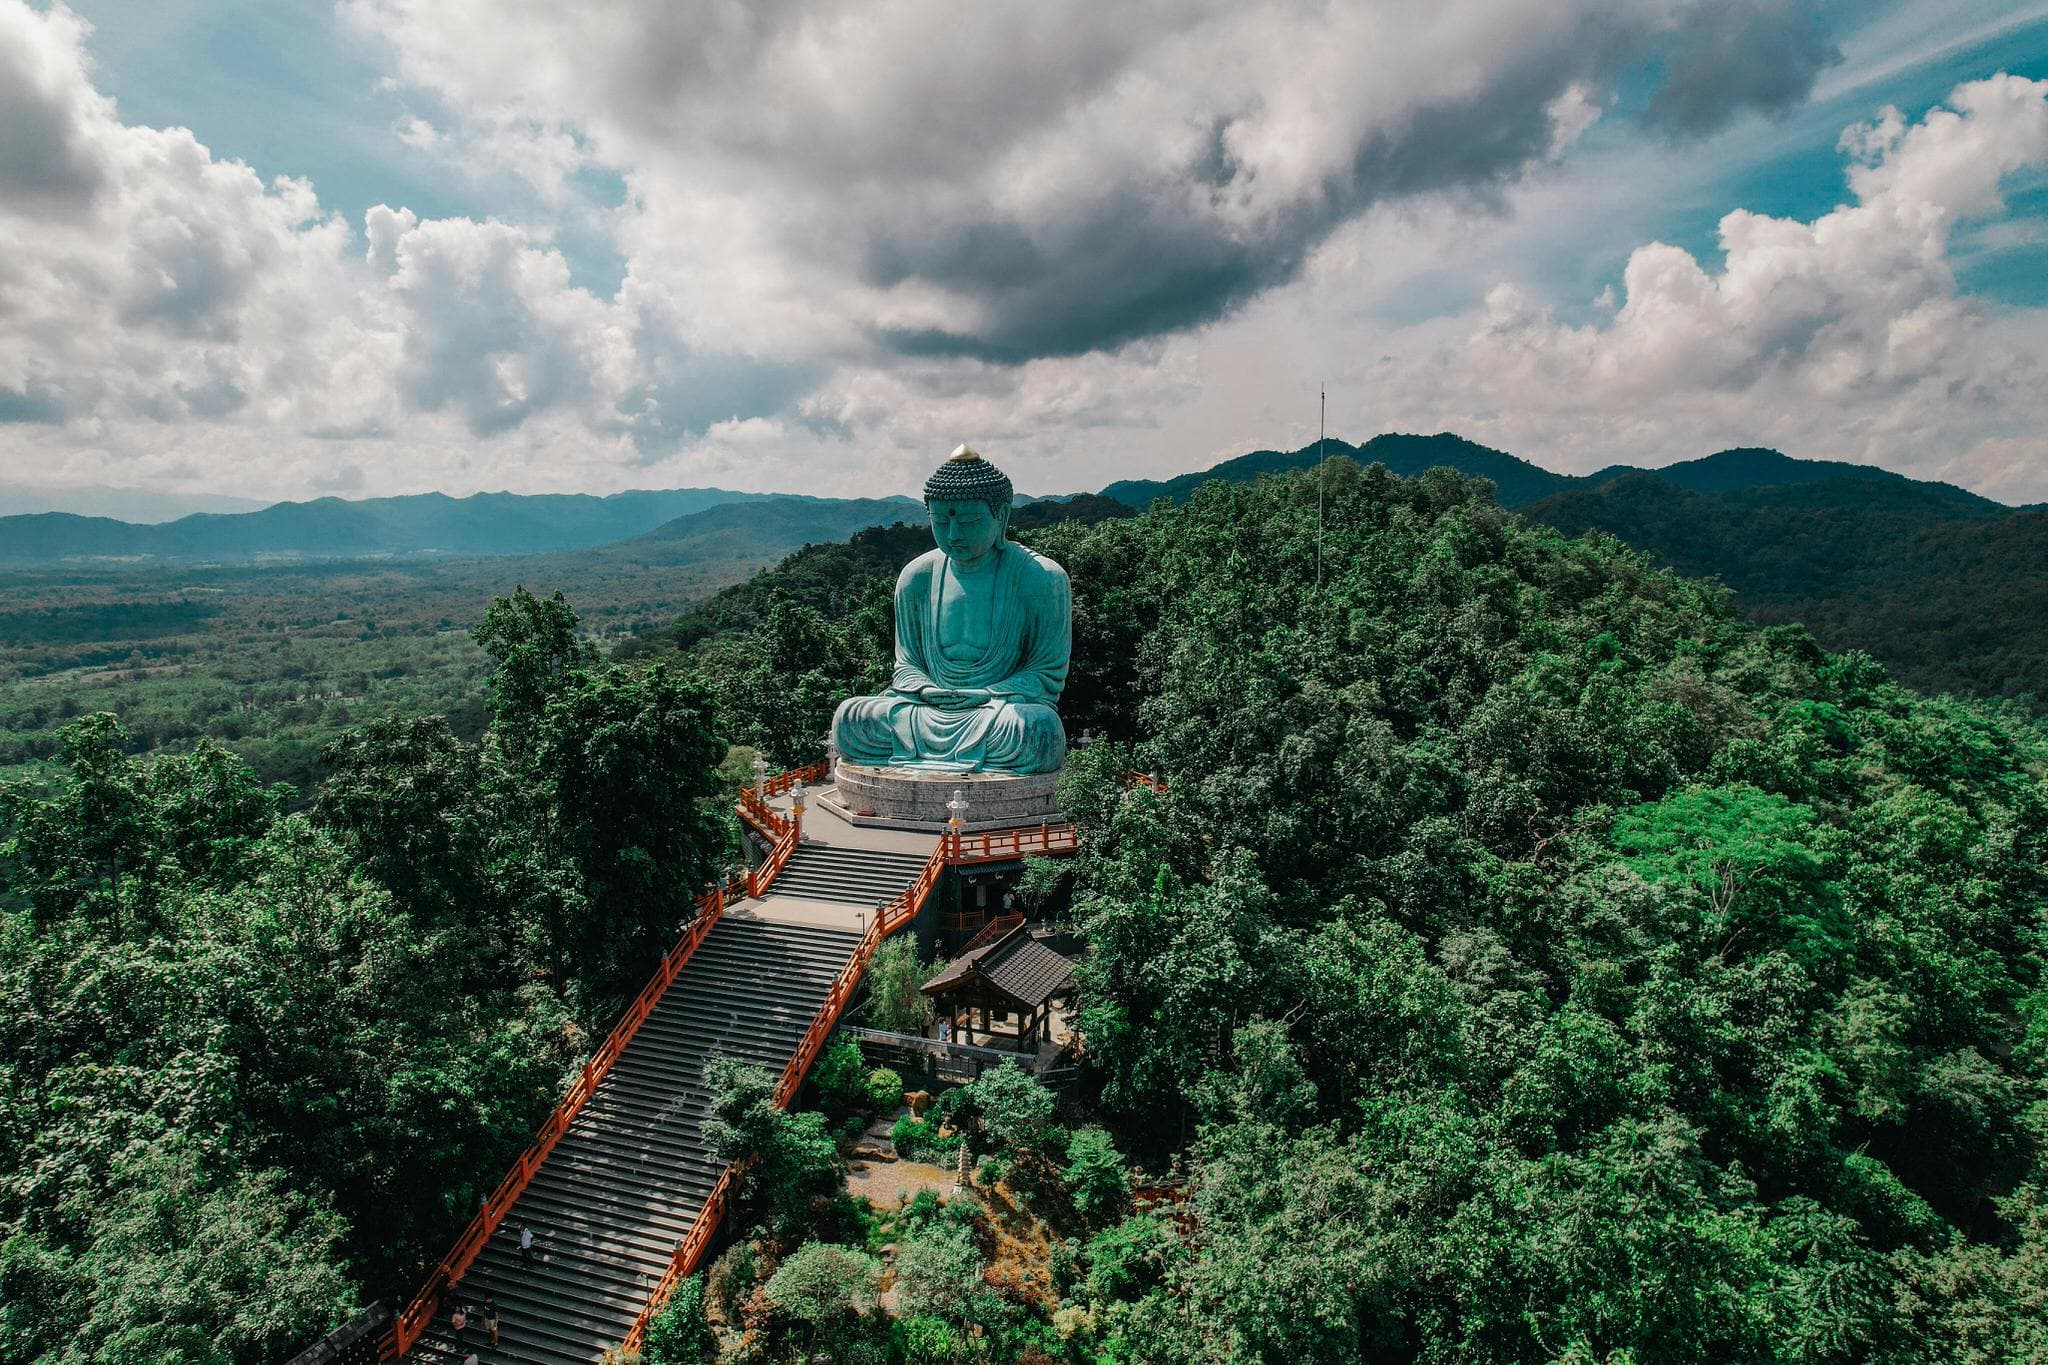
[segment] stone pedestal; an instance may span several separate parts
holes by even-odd
[[[833,769],[833,786],[818,793],[815,800],[839,817],[855,825],[942,833],[951,815],[946,804],[958,789],[970,804],[962,831],[998,830],[1059,822],[1064,818],[1055,803],[1055,787],[1060,774],[949,773],[838,762]]]

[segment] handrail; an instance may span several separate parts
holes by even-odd
[[[776,810],[754,788],[744,788],[736,806],[743,820],[765,836],[774,839],[779,838],[793,822]]]
[[[1145,786],[1162,795],[1168,793],[1168,781],[1155,773],[1145,773],[1133,769],[1124,771],[1121,775],[1126,787]]]
[[[748,874],[748,889],[751,896],[758,898],[764,894],[774,879],[784,868],[798,845],[801,828],[791,820],[775,843],[767,859]]]
[[[970,834],[949,834],[942,837],[941,846],[949,850],[948,861],[954,865],[970,865],[983,862],[1012,860],[1027,855],[1058,855],[1076,852],[1079,847],[1079,832],[1071,823],[1019,829],[987,831]]]
[[[831,765],[826,761],[821,761],[766,778],[761,785],[760,794],[764,799],[787,793],[798,781],[813,782],[829,775]]]
[[[949,840],[942,838],[914,884],[879,908],[861,940],[836,978],[779,1078],[772,1098],[777,1107],[788,1106],[852,995],[870,959],[883,940],[914,921],[949,863]],[[661,1310],[677,1285],[692,1272],[706,1251],[730,1201],[740,1166],[728,1166],[672,1257],[669,1268],[654,1289],[620,1348],[626,1355],[641,1349],[648,1324]]]
[[[987,943],[991,942],[1026,922],[1025,916],[1017,913],[998,916],[985,925],[959,949],[957,956],[962,957]]]
[[[432,1273],[420,1291],[396,1317],[379,1341],[380,1358],[389,1359],[406,1355],[434,1319],[443,1296],[452,1289],[494,1235],[506,1215],[684,965],[724,911],[727,898],[745,891],[746,883],[736,880],[713,888],[697,899],[697,913],[597,1051],[585,1062],[576,1080],[497,1187]]]

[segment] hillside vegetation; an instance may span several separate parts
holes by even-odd
[[[1900,689],[1868,655],[1827,653],[1798,628],[1741,625],[1719,592],[1662,570],[1612,540],[1571,540],[1503,514],[1479,487],[1442,472],[1408,483],[1345,463],[1328,471],[1320,590],[1309,477],[1206,488],[1182,509],[1038,539],[1074,576],[1081,660],[1069,715],[1134,745],[1083,759],[1068,798],[1091,834],[1066,876],[1090,941],[1082,1025],[1116,1130],[1134,1143],[1189,1141],[1197,1181],[1198,1245],[1164,1258],[1153,1284],[1096,1303],[1103,1349],[1128,1360],[1984,1361],[2048,1358],[2048,1001],[2042,975],[2048,876],[2048,750],[2039,727]],[[1123,793],[1108,774],[1131,757],[1170,776],[1171,796]]]
[[[220,746],[138,760],[112,716],[90,715],[63,728],[56,776],[0,784],[0,1361],[276,1365],[374,1297],[402,1303],[490,1190],[691,910],[693,895],[732,853],[728,784],[703,693],[665,668],[633,671],[601,662],[564,602],[519,592],[490,606],[473,642],[493,663],[488,730],[469,745],[436,716],[389,717],[348,730],[330,744],[317,801],[301,814]]]
[[[1442,470],[1413,481],[1338,460],[1325,469],[1320,557],[1312,474],[1205,487],[1182,506],[1026,533],[1071,572],[1077,633],[1066,723],[1103,739],[1076,754],[1063,796],[1085,832],[1080,856],[1032,870],[1030,897],[1069,905],[1085,936],[1081,1018],[1094,1122],[1078,1126],[1014,1071],[948,1098],[944,1116],[991,1197],[874,1216],[834,1195],[840,1129],[859,1130],[887,1083],[836,1060],[818,1082],[824,1115],[777,1115],[757,1075],[717,1074],[722,1151],[761,1155],[746,1211],[759,1227],[682,1295],[649,1359],[1045,1362],[1983,1362],[2048,1358],[2048,924],[2048,735],[2025,718],[1907,692],[1865,654],[1830,654],[1799,629],[1740,623],[1722,590],[1677,576],[1609,538],[1572,539],[1502,511],[1485,485]],[[0,1360],[272,1362],[373,1295],[397,1296],[463,1220],[733,844],[720,757],[744,724],[794,752],[886,655],[875,609],[909,533],[879,532],[797,556],[773,580],[811,593],[735,589],[680,651],[603,664],[564,603],[519,594],[493,605],[474,641],[493,661],[489,727],[473,746],[430,717],[384,719],[340,735],[312,809],[296,816],[220,750],[137,761],[104,717],[67,728],[55,781],[0,786],[0,1096]],[[1122,1155],[1192,1175],[1188,1223],[1131,1212]],[[877,1307],[885,1240],[900,1293],[894,1315]],[[1058,1232],[1022,1279],[1016,1237]],[[1166,794],[1124,787],[1126,766],[1163,771]]]
[[[1603,530],[1685,574],[1717,577],[1735,591],[1735,604],[1747,618],[1766,623],[1801,623],[1834,648],[1854,645],[1881,659],[1901,678],[1924,690],[2030,698],[2036,707],[2048,702],[2048,510],[2008,510],[1946,486],[1864,477],[1699,491],[1676,484],[1661,472],[1621,476],[1594,489],[1553,495],[1526,506],[1523,513],[1573,534]]]
[[[1312,473],[1204,487],[1181,507],[1030,535],[1073,576],[1077,636],[1066,722],[1107,739],[1075,756],[1065,799],[1087,833],[1081,857],[1034,871],[1035,895],[1070,901],[1087,939],[1080,1025],[1108,1139],[1156,1169],[1183,1159],[1194,1180],[1192,1239],[1148,1216],[1077,1212],[1069,1130],[976,1143],[1038,1175],[1035,1209],[1077,1231],[1054,1287],[955,1302],[936,1314],[963,1354],[895,1359],[1007,1359],[1028,1338],[1039,1358],[1118,1362],[1475,1361],[1974,1361],[2048,1358],[2048,999],[2042,976],[2048,873],[2048,737],[2033,722],[1903,690],[1867,654],[1829,654],[1798,628],[1743,625],[1720,590],[1658,568],[1610,538],[1574,540],[1501,511],[1484,485],[1441,470],[1411,482],[1345,460],[1326,468],[1320,587]],[[889,560],[878,575],[732,619],[696,640],[700,663],[747,657],[809,664],[778,737],[797,755],[847,687],[873,684],[884,644],[874,612]],[[773,1312],[778,1264],[807,1266],[861,1231],[784,1212],[749,1245],[769,1302],[721,1337],[729,1359],[792,1359],[818,1337]],[[829,1347],[845,1360],[902,1346],[835,1298]],[[1127,790],[1116,776],[1129,765],[1165,773],[1169,794]],[[800,582],[853,558],[817,550],[783,570]],[[987,1247],[1000,1231],[970,1208],[963,1216]]]
[[[487,659],[468,632],[492,599],[525,583],[566,586],[585,614],[581,628],[606,647],[671,622],[691,604],[814,540],[835,544],[860,528],[895,521],[903,507],[893,500],[759,499],[677,518],[636,539],[557,553],[439,561],[416,558],[340,561],[261,568],[167,565],[147,569],[84,565],[0,572],[0,770],[55,758],[65,723],[100,710],[117,715],[135,749],[184,751],[202,739],[218,740],[251,764],[265,782],[289,781],[309,797],[323,772],[321,748],[349,726],[382,715],[441,714],[465,740],[482,732]]]

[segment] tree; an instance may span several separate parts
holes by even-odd
[[[128,735],[113,715],[101,713],[80,718],[60,731],[60,760],[66,769],[53,797],[43,800],[27,782],[0,786],[0,828],[8,835],[0,850],[9,885],[30,905],[34,925],[44,930],[78,926],[107,941],[151,928],[156,912],[158,859],[163,837],[143,784],[140,768],[126,757]]]
[[[711,728],[708,701],[701,689],[659,663],[640,675],[618,665],[570,675],[547,703],[535,750],[550,798],[560,845],[581,872],[580,916],[565,926],[573,971],[600,984],[632,982],[671,944],[725,850],[725,828],[704,806],[719,789],[716,769],[726,750]]]
[[[547,704],[576,672],[597,664],[596,648],[577,633],[578,618],[560,591],[542,600],[520,585],[511,597],[495,599],[472,635],[497,666],[489,682],[494,735],[517,764],[525,764],[538,738]]]
[[[642,1365],[713,1365],[718,1356],[706,1311],[705,1276],[699,1273],[687,1277],[676,1285],[661,1310],[648,1323],[641,1355]]]
[[[748,1196],[762,1198],[784,1228],[802,1228],[808,1224],[812,1201],[834,1189],[843,1177],[843,1165],[821,1114],[814,1112],[791,1115],[773,1105],[775,1079],[763,1070],[722,1055],[713,1057],[706,1067],[705,1081],[713,1096],[712,1115],[704,1122],[703,1133],[717,1160],[726,1164],[747,1162],[745,1188]]]
[[[1095,1220],[1120,1210],[1129,1197],[1129,1178],[1123,1157],[1106,1131],[1095,1126],[1075,1130],[1068,1141],[1067,1160],[1062,1177],[1076,1210],[1086,1219]]]
[[[171,1142],[126,1159],[92,1217],[93,1239],[77,1253],[30,1234],[11,1239],[0,1253],[0,1296],[10,1307],[0,1313],[0,1353],[10,1360],[61,1359],[95,1362],[174,1361],[214,1365],[268,1365],[306,1339],[306,1323],[337,1321],[355,1308],[354,1295],[339,1265],[343,1223],[318,1203],[294,1191],[280,1171],[245,1172],[225,1181],[202,1176],[195,1155]]]
[[[811,1328],[812,1338],[852,1317],[872,1310],[876,1306],[881,1272],[877,1261],[864,1253],[829,1243],[809,1242],[788,1256],[764,1286],[767,1299],[778,1311]]]
[[[864,1016],[871,1027],[892,1032],[920,1032],[932,1019],[932,1006],[919,987],[944,965],[936,959],[922,965],[917,961],[915,936],[900,935],[881,944],[872,957],[863,978],[868,995]]]
[[[936,1220],[926,1224],[903,1247],[896,1260],[897,1284],[903,1312],[911,1316],[931,1315],[956,1323],[968,1320],[975,1298],[984,1290],[984,1259],[968,1228]]]
[[[1054,1111],[1054,1096],[1037,1080],[1021,1069],[1014,1061],[1007,1061],[983,1074],[965,1088],[982,1129],[990,1141],[1002,1147],[1035,1147],[1042,1142]]]
[[[349,850],[369,874],[390,891],[397,905],[425,925],[459,922],[482,883],[483,767],[479,752],[457,740],[442,717],[386,717],[346,732],[321,751],[331,773],[321,787],[314,811],[321,823],[341,836]]]

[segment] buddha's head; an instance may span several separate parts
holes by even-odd
[[[963,566],[979,564],[1004,541],[1010,515],[1014,490],[1010,479],[968,446],[963,445],[925,482],[924,495],[937,545],[950,558]]]

